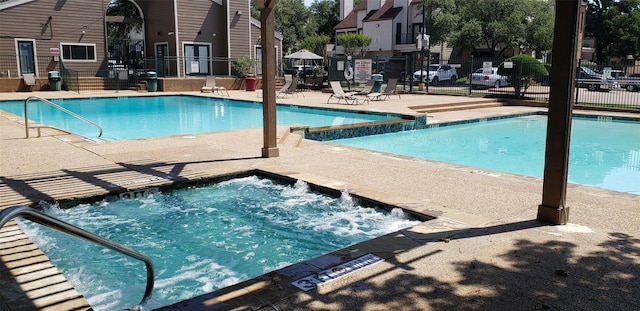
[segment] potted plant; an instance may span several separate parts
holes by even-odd
[[[256,60],[247,56],[243,56],[236,59],[233,63],[233,69],[236,75],[240,78],[244,79],[247,92],[248,91],[255,91],[256,87],[256,79],[253,73],[255,69],[257,62]]]
[[[244,78],[251,74],[255,71],[255,67],[257,63],[258,62],[254,59],[247,56],[243,56],[238,58],[233,62],[233,69],[235,74],[240,78]]]

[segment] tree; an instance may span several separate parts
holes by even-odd
[[[425,16],[426,32],[430,37],[430,43],[434,45],[448,41],[448,39],[457,27],[459,18],[456,14],[457,8],[455,0],[422,0],[422,2],[417,6],[420,16],[423,6],[425,10]]]
[[[524,36],[523,47],[527,47],[529,50],[542,52],[543,51],[551,50],[553,45],[553,40],[554,14],[549,4],[545,1],[531,1],[527,2],[524,2],[522,7],[525,11]]]
[[[306,49],[314,53],[322,56],[326,59],[326,45],[330,42],[331,38],[326,35],[320,35],[318,36],[311,36],[304,39],[297,44],[297,49]]]
[[[531,56],[524,54],[511,57],[504,62],[510,62],[513,66],[510,68],[506,68],[503,63],[498,66],[498,74],[501,75],[506,76],[510,84],[514,86],[516,98],[517,97],[523,96],[531,85],[533,81],[548,75],[547,70],[543,64]]]
[[[336,38],[339,44],[343,46],[344,50],[344,54],[350,56],[363,56],[365,55],[372,40],[370,36],[365,35],[356,33],[348,33],[344,34],[339,34]]]
[[[587,7],[586,27],[585,31],[587,37],[592,37],[596,39],[596,61],[601,62],[607,60],[612,57],[617,57],[626,58],[629,54],[636,59],[640,59],[640,0],[589,0]]]
[[[107,24],[107,31],[108,37],[112,40],[127,38],[132,30],[140,31],[142,28],[142,18],[138,9],[130,0],[112,0],[107,7],[106,16],[121,16],[138,22],[129,22],[115,23],[111,22]]]
[[[339,0],[315,0],[309,8],[312,14],[312,18],[317,26],[317,35],[326,35],[333,39],[334,33],[333,27],[339,23],[338,17],[339,15]]]
[[[549,1],[533,0],[478,0],[474,1],[460,0],[455,0],[461,27],[452,34],[450,41],[452,45],[470,48],[475,51],[478,46],[485,46],[497,57],[504,56],[505,52],[517,46],[524,46],[536,49],[545,49],[550,48],[553,35],[553,15]]]
[[[288,54],[295,48],[297,42],[304,38],[317,33],[318,27],[313,18],[311,11],[304,6],[303,0],[279,0],[276,5],[275,10],[275,30],[279,32],[283,35],[283,53]],[[259,19],[260,14],[252,0],[251,7],[251,11],[252,17]]]

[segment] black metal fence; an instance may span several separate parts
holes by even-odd
[[[511,69],[506,68],[504,58],[478,58],[474,57],[443,60],[436,64],[448,64],[453,73],[420,85],[420,75],[414,75],[420,68],[420,58],[416,54],[408,56],[372,59],[372,73],[383,74],[383,79],[398,78],[400,88],[408,92],[427,92],[431,94],[441,94],[514,98],[548,102],[549,92],[551,65],[542,63],[538,60],[531,64],[513,63]],[[236,75],[233,68],[234,58],[181,58],[171,57],[142,59],[135,62],[135,66],[114,64],[108,64],[108,69],[91,71],[75,71],[65,66],[62,61],[56,61],[50,56],[43,56],[33,61],[33,72],[38,71],[42,77],[48,71],[59,70],[62,76],[64,89],[78,92],[104,90],[120,90],[140,88],[147,71],[155,71],[159,77],[177,77],[180,70],[180,76],[201,76],[205,75],[232,76]],[[640,74],[640,66],[633,66],[617,64],[598,64],[580,61],[577,70],[575,100],[575,105],[640,110],[640,77],[629,77],[633,74]],[[347,58],[329,58],[317,73],[327,80],[345,81],[344,72]],[[8,77],[19,77],[18,67],[19,63],[14,56],[0,55],[0,79]],[[278,63],[277,75],[282,76],[293,71],[285,63]],[[261,63],[256,61],[255,74],[261,75]],[[350,61],[351,66],[355,63],[355,58]],[[492,68],[501,68],[497,73]]]
[[[39,73],[40,76],[46,76],[48,71],[60,70],[59,66],[59,62],[55,61],[52,56],[43,56],[34,58],[18,60],[15,55],[0,55],[0,78],[13,78],[20,77],[21,74],[18,68],[21,63],[24,67],[21,72],[30,73]]]
[[[431,82],[421,85],[419,60],[408,56],[403,57],[372,59],[372,72],[383,74],[385,80],[398,77],[400,88],[408,92],[427,92],[431,94],[478,96],[512,98],[548,102],[551,77],[551,64],[545,64],[538,60],[508,62],[503,58],[479,58],[451,59],[432,64],[430,71],[437,71],[437,75],[427,78],[426,69],[422,76]],[[576,73],[575,105],[584,106],[635,110],[640,112],[640,77],[632,77],[640,73],[640,66],[613,64],[596,64],[591,62],[579,61]],[[327,64],[329,80],[346,81],[343,73],[344,67],[335,66],[339,62],[346,63],[347,58],[331,58]],[[438,71],[438,67],[442,67],[443,71]],[[352,58],[351,65],[356,61]]]

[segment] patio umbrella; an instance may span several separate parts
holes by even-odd
[[[304,71],[306,67],[306,60],[321,60],[325,59],[323,57],[316,54],[305,49],[303,49],[285,56],[283,57],[290,59],[297,59],[302,60],[303,65],[303,69],[302,73],[304,79]]]
[[[321,60],[325,59],[323,57],[316,54],[305,49],[303,49],[285,56],[283,57],[285,58],[302,60],[303,64],[303,69],[305,64],[306,66],[306,60]]]
[[[305,49],[303,49],[283,57],[291,59],[314,60],[321,60],[324,58],[323,57],[316,54]]]

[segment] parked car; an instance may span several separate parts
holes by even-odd
[[[621,88],[628,90],[626,91],[635,92],[640,91],[640,73],[634,73],[627,76],[618,77],[617,80]]]
[[[614,79],[610,77],[607,78],[600,74],[585,66],[580,66],[578,70],[576,77],[576,86],[580,88],[586,88],[591,91],[598,91],[609,92],[614,86]]]
[[[498,75],[498,67],[492,67],[490,74],[485,74],[483,68],[477,70],[468,76],[467,80],[471,85],[472,88],[477,86],[499,88],[502,86],[508,86],[509,84],[506,76]]]
[[[427,81],[432,85],[437,86],[441,82],[447,81],[451,84],[455,84],[458,77],[456,69],[447,64],[434,64],[429,66],[425,66],[420,70],[413,73],[415,83],[419,83],[422,76],[422,83],[427,83]]]

